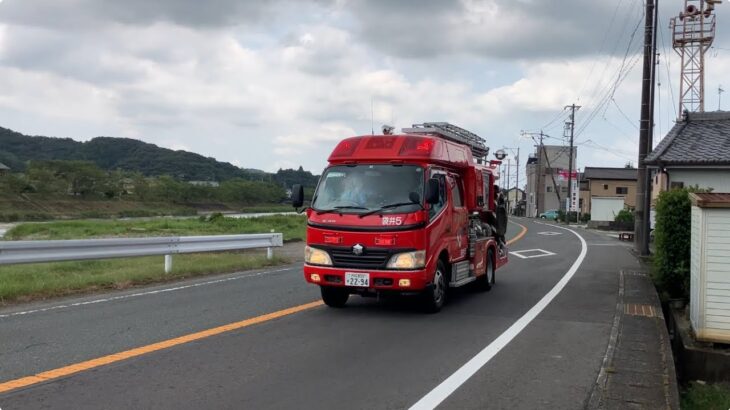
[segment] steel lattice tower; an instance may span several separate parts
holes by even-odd
[[[714,39],[716,22],[713,12],[715,5],[721,3],[721,0],[684,0],[685,5],[683,10],[678,16],[671,19],[670,27],[673,33],[673,48],[681,56],[681,70],[679,115],[686,111],[693,112],[704,111],[704,71],[705,53],[710,47]]]

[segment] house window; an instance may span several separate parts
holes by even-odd
[[[582,210],[583,206],[583,201],[585,201],[581,198],[580,200],[579,198],[579,208],[581,208]]]
[[[628,187],[616,187],[616,194],[624,195],[628,194]]]
[[[562,188],[561,186],[561,190],[563,193],[567,193],[568,189],[568,187],[567,186],[563,186]]]
[[[603,188],[604,190],[608,190],[608,184],[603,184]]]
[[[682,182],[671,182],[670,187],[672,189],[681,189],[684,187],[684,183]]]
[[[546,186],[546,192],[551,193],[552,191],[552,187],[550,186]]]

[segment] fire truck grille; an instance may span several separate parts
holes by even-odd
[[[330,247],[326,249],[330,255],[332,259],[334,267],[372,269],[385,269],[388,261],[393,254],[409,251],[411,249],[394,249],[372,248],[366,248],[361,255],[355,255],[350,247]]]

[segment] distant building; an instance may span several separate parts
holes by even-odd
[[[0,175],[3,175],[9,173],[11,169],[9,167],[2,163],[0,163]]]
[[[524,190],[517,188],[512,188],[506,191],[506,196],[508,203],[508,212],[513,215],[524,216],[525,208],[525,200],[526,196]]]
[[[215,181],[188,181],[189,184],[197,186],[220,187],[219,186],[219,182]]]
[[[527,182],[526,189],[526,216],[535,217],[549,209],[565,210],[568,196],[568,180],[565,176],[569,168],[570,156],[570,147],[564,146],[553,146],[545,145],[536,147],[537,151],[528,160],[526,167]],[[574,147],[572,152],[573,162],[573,173],[576,170],[577,147]]]
[[[623,209],[634,209],[636,204],[637,169],[632,168],[585,167],[583,179],[586,183],[588,195],[581,195],[588,200],[588,206],[583,208],[584,212],[591,213],[591,221],[613,221],[616,214]]]
[[[659,192],[676,187],[680,188],[694,186],[702,188],[712,188],[715,193],[730,193],[730,111],[718,111],[716,112],[690,112],[685,114],[681,121],[677,122],[665,137],[645,159],[645,164],[654,170],[652,192],[652,199],[656,200]]]

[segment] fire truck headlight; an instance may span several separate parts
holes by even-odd
[[[325,265],[332,266],[332,261],[329,255],[326,251],[312,247],[306,246],[305,249],[305,262],[310,264],[321,265]]]
[[[405,252],[393,255],[390,259],[387,265],[387,268],[392,269],[422,269],[425,265],[425,251],[420,251]]]

